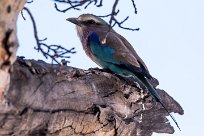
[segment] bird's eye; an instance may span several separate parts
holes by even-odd
[[[96,22],[95,21],[91,19],[92,20],[89,20],[85,23],[90,24],[95,24]]]

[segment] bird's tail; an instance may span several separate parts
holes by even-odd
[[[173,116],[172,114],[171,116],[171,114],[164,104],[161,100],[161,99],[157,91],[149,82],[145,77],[141,76],[140,78],[145,86],[146,86],[151,95],[152,95],[157,102],[159,102],[169,115],[172,119],[178,128],[180,130],[181,130],[176,120]]]

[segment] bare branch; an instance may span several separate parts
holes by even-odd
[[[26,10],[30,17],[33,25],[34,32],[34,36],[36,41],[37,47],[34,47],[34,49],[36,49],[39,53],[40,51],[47,60],[48,56],[50,58],[58,64],[59,64],[59,60],[58,62],[57,58],[69,58],[71,57],[67,55],[69,54],[73,54],[77,52],[73,50],[76,48],[70,48],[72,49],[68,50],[60,45],[48,45],[44,43],[43,42],[47,40],[47,38],[41,39],[43,40],[39,39],[36,25],[34,18],[32,14],[29,10],[28,8],[24,7],[23,10]],[[24,18],[22,11],[21,14],[25,21],[25,16]],[[69,62],[68,60],[67,62]]]
[[[57,11],[65,13],[66,12],[69,10],[73,9],[76,10],[82,10],[80,9],[83,5],[85,10],[87,8],[92,4],[95,5],[97,7],[102,7],[103,5],[103,0],[80,0],[76,1],[66,0],[53,0],[56,2],[62,3],[66,3],[70,5],[69,7],[63,10],[59,9],[57,5],[57,3],[55,3],[55,8]],[[124,29],[128,30],[137,31],[140,29],[138,28],[131,28],[122,26],[123,23],[128,20],[129,16],[128,16],[122,21],[117,20],[116,16],[118,15],[119,11],[119,9],[117,9],[117,6],[119,2],[119,0],[115,0],[114,4],[113,4],[111,13],[106,15],[98,16],[99,17],[110,17],[109,24],[110,28],[112,28],[116,25],[121,28]],[[134,1],[135,0],[131,0],[134,10],[134,13],[137,14],[137,10],[136,5]]]
[[[99,16],[97,17],[109,17],[110,16],[109,24],[110,28],[112,28],[116,25],[119,25],[117,26],[123,29],[134,31],[138,31],[140,29],[138,28],[131,28],[122,26],[123,23],[128,20],[129,16],[126,17],[123,21],[119,21],[115,18],[118,14],[120,12],[119,9],[116,11],[116,6],[118,5],[118,1],[120,0],[116,0],[114,4],[113,3],[112,12],[111,13],[107,15]]]
[[[103,0],[100,0],[99,4],[95,6],[99,7],[102,7],[103,5]]]
[[[23,19],[26,20],[25,16],[24,15],[22,9],[20,12]]]
[[[119,27],[123,29],[134,31],[139,31],[139,28],[131,28],[122,26],[123,23],[128,20],[129,16],[127,16],[123,21],[119,22],[114,18],[115,24],[111,27],[115,27],[113,26],[117,24],[118,26]]]
[[[33,3],[33,0],[29,0],[31,1],[27,1],[27,3]]]
[[[114,16],[116,16],[117,15],[115,11],[116,11],[116,7],[118,3],[119,0],[115,0],[115,1],[112,8],[111,17],[109,21],[110,27],[114,18]]]
[[[98,0],[92,0],[88,2],[88,4],[83,8],[85,9],[91,4],[94,2],[95,2],[94,5],[96,5],[97,1]]]
[[[80,0],[73,1],[69,0],[54,0],[55,2],[64,3],[74,3],[72,4],[77,3],[81,3],[79,2]]]
[[[54,4],[55,8],[57,11],[65,13],[66,12],[69,10],[73,9],[76,10],[82,10],[79,8],[85,5],[84,9],[85,9],[92,4],[98,6],[96,7],[101,7],[102,5],[103,0],[100,0],[99,4],[97,4],[98,2],[98,0],[80,0],[76,1],[66,0],[53,0],[56,2],[63,3],[66,3],[70,5],[69,7],[63,10],[59,9],[57,5],[57,3]]]
[[[13,71],[11,75],[11,81],[9,89],[6,96],[9,102],[9,106],[5,107],[0,107],[0,122],[1,131],[8,135],[14,134],[21,136],[42,136],[46,135],[55,136],[71,136],[75,135],[80,136],[93,136],[97,135],[112,136],[151,136],[153,132],[174,134],[174,129],[171,125],[166,117],[167,115],[163,108],[151,96],[146,90],[142,90],[129,84],[124,80],[113,74],[98,69],[84,70],[65,66],[53,65],[48,64],[42,61],[28,60],[24,60],[22,57],[17,59],[17,60],[13,67]],[[184,111],[178,102],[177,102],[163,90],[157,89],[158,93],[170,112],[174,112],[183,115]],[[21,126],[28,126],[26,127],[19,127],[18,123]]]
[[[135,0],[131,0],[133,5],[135,14],[137,14],[137,10],[136,5],[134,1]]]
[[[97,16],[103,18],[108,17],[112,15],[112,13],[105,15],[101,15]],[[118,11],[114,13],[117,15],[118,14],[120,10],[117,10]]]
[[[111,17],[109,21],[109,23],[110,27],[114,27],[117,23],[118,27],[119,27],[123,29],[135,31],[138,31],[140,29],[138,28],[134,28],[136,29],[125,27],[122,26],[123,23],[128,20],[129,16],[127,16],[123,21],[119,21],[114,17],[118,15],[119,11],[118,9],[116,13],[116,6],[118,5],[118,1],[120,0],[115,0],[114,5],[113,3],[112,11],[110,15]],[[134,8],[135,9],[136,9],[135,5],[134,0],[132,0]],[[114,22],[114,23],[112,26],[112,22]]]

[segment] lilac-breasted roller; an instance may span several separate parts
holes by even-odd
[[[143,60],[139,57],[134,49],[128,41],[122,36],[116,32],[111,28],[109,26],[104,20],[92,14],[83,14],[76,18],[68,18],[67,20],[75,24],[76,24],[77,33],[81,41],[84,50],[88,57],[94,61],[97,64],[103,68],[109,70],[114,73],[124,77],[131,77],[142,87],[148,90],[155,100],[161,104],[171,117],[179,129],[180,129],[176,121],[163,103],[156,89],[150,82],[152,80],[156,80],[150,74],[148,69]]]

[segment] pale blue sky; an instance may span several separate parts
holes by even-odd
[[[204,15],[203,0],[150,0],[137,0],[136,3],[138,11],[138,15],[134,15],[134,9],[130,6],[132,2],[128,1],[120,0],[119,6],[121,10],[120,18],[122,19],[129,15],[131,16],[130,20],[124,25],[131,27],[139,27],[140,31],[133,32],[131,31],[122,30],[116,27],[115,30],[127,38],[129,42],[133,45],[135,49],[147,65],[152,75],[158,79],[160,83],[159,87],[165,90],[183,106],[185,113],[182,117],[174,113],[176,119],[180,126],[182,131],[179,131],[175,126],[175,125],[169,117],[171,123],[175,128],[176,132],[173,134],[176,136],[184,136],[201,135],[204,128],[203,121],[204,123],[204,106],[202,106],[204,93],[203,89],[204,65]],[[66,13],[60,13],[55,10],[51,0],[34,0],[34,3],[25,5],[30,9],[34,16],[36,21],[39,35],[42,39],[48,37],[48,43],[53,44],[61,44],[68,48],[76,47],[77,54],[72,55],[70,66],[86,69],[97,66],[92,61],[88,59],[83,51],[75,30],[75,26],[64,19],[70,17],[76,17],[83,13],[93,13],[99,15],[103,15],[109,13],[112,5],[107,3],[103,10],[91,7],[87,10],[79,11],[74,11],[72,10]],[[18,36],[20,44],[17,55],[24,55],[27,59],[41,59],[45,60],[40,53],[37,53],[33,48],[35,44],[30,18],[25,14],[27,21],[24,21],[20,15],[18,22]],[[165,136],[168,134],[154,134],[154,136]],[[50,60],[45,61],[50,62]]]

